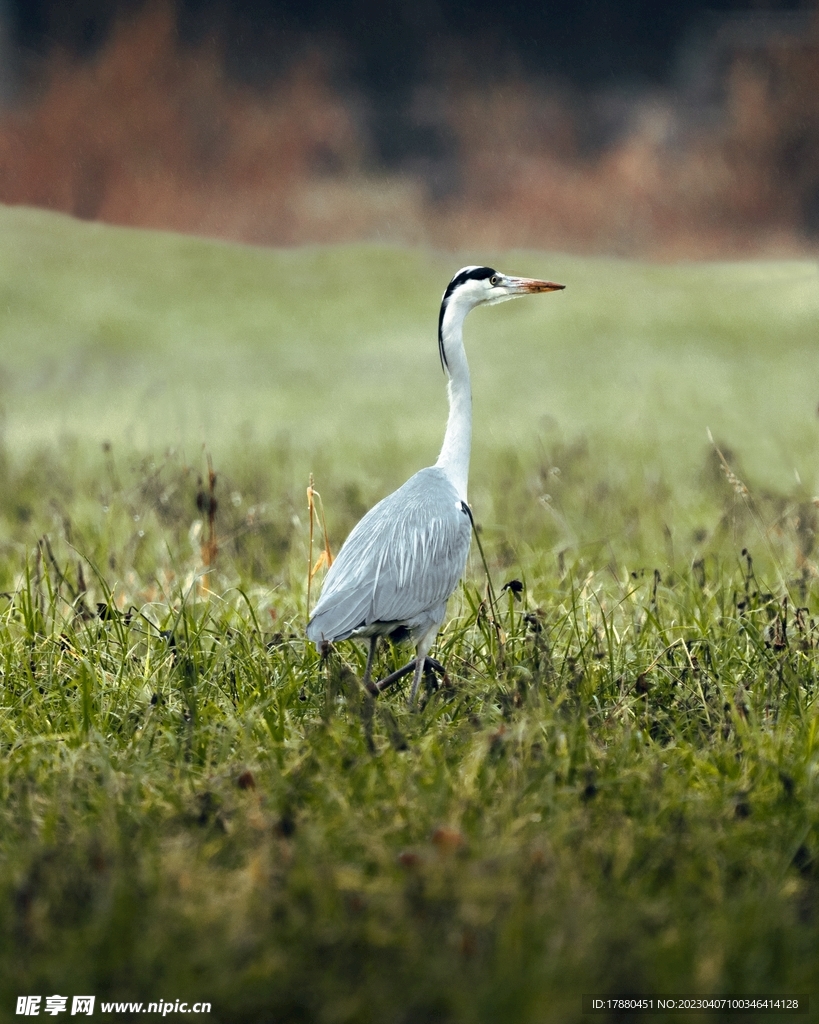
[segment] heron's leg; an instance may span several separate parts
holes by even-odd
[[[417,649],[417,654],[412,687],[408,703],[411,708],[414,704],[417,692],[425,667],[427,655],[434,641],[438,628],[437,624],[418,640]]]
[[[372,695],[376,696],[411,672],[416,666],[416,659],[413,659],[408,663],[379,681],[374,683],[370,682],[367,688]]]
[[[370,639],[369,648],[363,682],[365,689],[370,687],[371,672],[378,640],[378,635],[373,635]]]
[[[410,708],[414,705],[416,695],[423,673],[425,661],[424,658],[417,658],[416,660],[414,676],[408,704]]]
[[[377,682],[370,682],[366,689],[375,697],[417,668],[417,658],[413,658],[410,662],[395,671]],[[448,686],[448,679],[445,667],[438,661],[427,656],[424,660],[424,669],[430,669],[439,674]]]

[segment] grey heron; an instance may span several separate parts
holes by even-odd
[[[472,410],[470,377],[463,341],[463,321],[475,306],[494,304],[523,295],[560,290],[565,286],[546,281],[508,276],[488,267],[468,266],[454,275],[444,294],[439,314],[438,341],[441,363],[448,380],[449,413],[443,444],[436,465],[419,471],[402,486],[376,504],[353,528],[325,577],[321,595],[307,626],[307,637],[318,646],[350,638],[370,639],[364,685],[372,690],[370,679],[378,637],[413,638],[417,657],[393,677],[415,668],[409,703],[414,702],[427,657],[445,615],[446,604],[464,573],[471,537],[471,513],[466,499],[471,446]]]

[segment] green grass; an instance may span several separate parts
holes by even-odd
[[[12,1019],[17,994],[96,994],[98,999],[211,1000],[214,1021],[422,1022],[581,1020],[580,995],[593,992],[808,993],[819,999],[819,740],[816,570],[816,265],[805,263],[662,267],[529,254],[443,254],[358,247],[273,252],[89,225],[34,211],[0,210],[0,335],[5,436],[0,481],[0,1019]],[[434,335],[438,297],[452,269],[476,259],[566,282],[566,293],[474,314],[466,326],[477,412],[472,495],[496,590],[513,577],[525,582],[521,598],[499,594],[500,647],[476,554],[435,649],[449,676],[410,713],[400,691],[370,701],[359,686],[364,650],[345,643],[324,663],[305,641],[308,471],[315,471],[335,546],[368,505],[437,453],[446,409]],[[205,577],[200,492],[206,445],[217,472],[219,556]],[[377,669],[385,674],[407,654],[384,648]],[[732,468],[732,481],[705,433],[709,427]]]

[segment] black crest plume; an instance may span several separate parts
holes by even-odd
[[[447,306],[450,298],[457,288],[469,280],[479,280],[486,279],[494,275],[497,271],[488,267],[478,267],[474,266],[465,268],[457,273],[450,282],[444,294],[439,314],[438,341],[442,369],[447,370],[448,366],[446,358],[442,334],[443,322]]]

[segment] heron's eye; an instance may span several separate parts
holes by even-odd
[[[500,277],[497,275],[492,275],[490,278],[490,283],[493,287],[498,285],[500,282]]]

